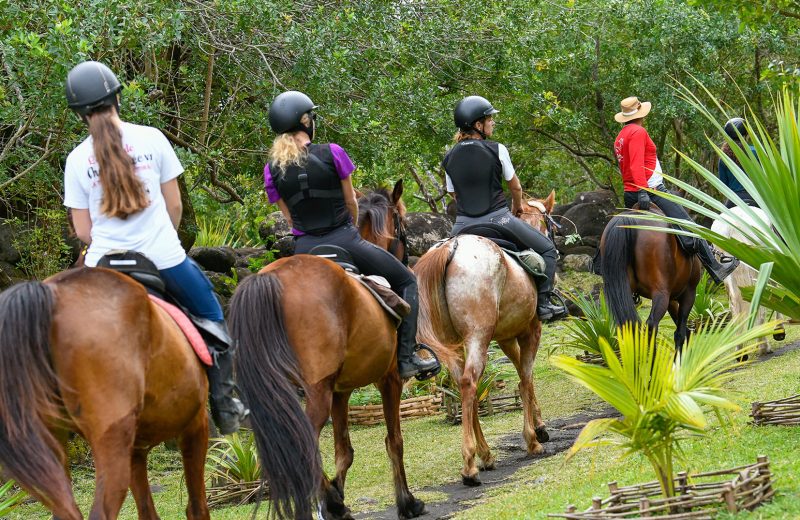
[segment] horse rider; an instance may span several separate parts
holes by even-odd
[[[177,178],[184,170],[166,137],[157,128],[137,125],[121,120],[119,114],[119,96],[122,86],[113,72],[104,63],[85,61],[72,68],[66,79],[66,96],[68,104],[88,126],[89,136],[72,150],[66,160],[64,180],[64,205],[70,208],[76,234],[88,247],[84,264],[94,268],[103,255],[112,250],[129,250],[141,253],[155,264],[170,295],[196,316],[213,321],[227,337],[227,331],[221,307],[206,276],[186,254],[176,233],[183,212]],[[233,346],[218,338],[207,342],[215,364],[207,369],[212,417],[222,435],[235,432],[249,412],[233,394]]]
[[[567,316],[567,308],[553,303],[552,298],[558,253],[552,241],[517,217],[522,213],[522,188],[511,161],[508,150],[503,144],[490,140],[495,127],[494,114],[499,113],[486,98],[471,95],[461,100],[455,107],[454,119],[457,130],[454,139],[455,143],[442,160],[447,190],[456,201],[457,217],[450,235],[456,236],[465,226],[482,223],[490,223],[502,227],[524,247],[533,250],[544,258],[547,280],[538,285],[538,316],[543,321],[554,320]],[[503,190],[503,180],[507,183],[512,195],[512,208],[510,212]]]
[[[418,346],[416,338],[419,303],[416,278],[413,273],[391,254],[362,238],[354,226],[358,216],[358,206],[351,176],[356,167],[343,148],[335,143],[317,144],[312,142],[315,136],[316,106],[306,94],[296,91],[287,91],[278,95],[270,106],[268,115],[270,126],[277,135],[272,145],[264,172],[265,187],[270,203],[276,203],[292,228],[295,239],[295,254],[309,253],[317,245],[336,245],[348,251],[359,270],[364,274],[384,276],[391,286],[411,307],[410,313],[403,319],[398,329],[398,368],[401,378],[406,379],[415,376],[419,379],[434,376],[440,369],[440,363],[434,358],[422,358],[417,355]]]
[[[721,157],[718,162],[718,176],[720,180],[748,205],[753,206],[758,206],[755,201],[733,174],[728,166]],[[734,145],[744,149],[745,145],[749,147],[754,157],[756,155],[755,147],[752,144],[748,145],[745,139],[748,137],[748,131],[744,119],[736,117],[727,121],[724,127],[724,132],[734,143]],[[726,140],[721,147],[722,152],[730,158],[741,170],[741,165],[730,143]],[[726,207],[731,208],[736,204],[729,199],[726,203]]]
[[[664,186],[661,166],[657,156],[656,147],[643,125],[644,118],[648,115],[653,105],[649,102],[640,102],[636,96],[623,99],[620,104],[622,110],[615,115],[615,120],[624,125],[614,142],[614,149],[622,177],[624,188],[624,200],[626,208],[631,208],[638,203],[639,209],[645,211],[649,209],[652,201],[668,217],[690,221],[691,218],[684,207],[654,193],[649,193],[644,188],[649,188],[658,192],[671,193]],[[728,262],[722,263],[717,261],[707,241],[697,238],[697,254],[702,264],[716,283],[720,283],[735,270],[739,263],[739,259],[733,258]]]

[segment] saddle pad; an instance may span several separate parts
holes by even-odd
[[[213,366],[213,361],[206,344],[199,331],[185,314],[177,307],[167,302],[152,295],[148,295],[153,302],[165,311],[175,322],[184,334],[201,362],[207,366]]]
[[[347,274],[362,284],[375,298],[386,312],[391,316],[398,326],[404,317],[410,313],[410,305],[391,289],[387,281],[382,277],[373,275],[367,276],[347,272]]]

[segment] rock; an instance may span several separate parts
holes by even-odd
[[[194,260],[205,270],[230,275],[232,269],[236,263],[236,256],[233,249],[229,247],[199,247],[191,249],[188,255]]]
[[[409,251],[409,255],[414,256],[421,256],[436,242],[448,237],[453,225],[455,219],[447,215],[431,213],[409,213],[406,217],[406,226],[408,238]]]
[[[26,280],[24,273],[9,263],[0,260],[0,290],[7,288],[16,283]]]
[[[593,203],[582,203],[576,205],[571,208],[563,215],[562,224],[563,225],[562,234],[568,235],[572,233],[577,232],[581,237],[586,236],[601,236],[606,225],[611,218],[616,212],[615,206]]]
[[[577,204],[582,203],[594,203],[604,205],[610,205],[614,207],[618,204],[616,195],[611,190],[597,190],[593,191],[579,193],[573,202]]]
[[[277,241],[286,236],[291,236],[291,229],[287,221],[279,210],[270,214],[259,226],[259,235],[265,243],[268,248]]]
[[[592,257],[586,254],[571,254],[564,257],[563,262],[564,269],[568,271],[583,272],[589,272],[592,264]]]
[[[235,289],[236,281],[233,277],[222,273],[208,271],[204,274],[208,277],[212,284],[214,292],[225,298],[229,298]]]
[[[6,223],[2,220],[0,220],[0,262],[5,262],[11,264],[17,263],[21,258],[19,253],[12,243],[13,233],[12,226]]]
[[[272,249],[276,251],[275,255],[276,259],[281,258],[292,256],[294,253],[295,244],[294,237],[290,235],[289,236],[285,236],[280,239],[273,244],[272,245]]]
[[[568,256],[577,255],[588,255],[592,258],[598,248],[577,244],[573,244],[575,245],[565,246],[563,251],[561,253],[564,257]]]
[[[238,283],[241,283],[244,279],[253,274],[255,274],[253,272],[246,268],[241,267],[237,267],[236,270],[237,275]]]

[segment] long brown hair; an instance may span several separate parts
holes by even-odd
[[[732,159],[735,163],[735,164],[741,168],[741,164],[734,151],[730,145],[727,141],[721,145],[721,149],[723,153]],[[740,147],[742,143],[738,143]]]
[[[109,106],[94,112],[87,117],[88,121],[89,132],[93,139],[94,152],[98,165],[100,179],[103,189],[103,198],[100,208],[101,212],[110,217],[115,217],[123,219],[146,208],[150,202],[142,182],[136,175],[133,161],[124,149],[120,131],[113,119],[113,113],[114,107]]]

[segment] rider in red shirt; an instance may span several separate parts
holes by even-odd
[[[628,97],[620,103],[622,111],[615,115],[615,121],[625,124],[614,142],[615,154],[619,163],[624,185],[624,200],[626,208],[631,208],[637,204],[639,209],[647,211],[652,201],[666,215],[675,219],[692,220],[684,207],[654,193],[649,193],[645,188],[662,192],[668,192],[663,183],[662,172],[655,145],[643,125],[644,118],[649,112],[652,106],[650,102],[640,102],[637,97]],[[723,263],[717,261],[711,250],[710,245],[705,240],[697,239],[697,256],[714,281],[720,283],[735,270],[739,263],[738,259]],[[683,249],[691,249],[691,238],[677,235],[676,238],[688,246]]]

